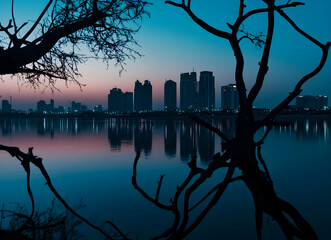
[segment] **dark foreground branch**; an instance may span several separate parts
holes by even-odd
[[[21,151],[18,147],[14,147],[6,146],[0,144],[0,150],[5,151],[6,151],[13,157],[17,158],[22,164],[25,170],[27,171],[27,166],[31,163],[35,165],[40,171],[45,179],[47,184],[49,188],[55,196],[63,205],[69,212],[84,222],[88,225],[93,228],[99,232],[107,238],[112,240],[115,239],[108,234],[104,231],[104,230],[97,226],[92,223],[72,209],[56,190],[51,181],[51,179],[42,163],[42,158],[40,158],[36,156],[32,153],[33,148],[29,148],[28,154]],[[31,200],[34,206],[34,204],[33,197],[30,196]],[[29,174],[29,172],[26,173]],[[32,196],[32,191],[31,194]]]

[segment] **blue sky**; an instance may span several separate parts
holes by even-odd
[[[133,61],[128,61],[125,67],[126,71],[119,75],[119,68],[110,65],[108,69],[102,62],[90,61],[79,67],[83,75],[80,81],[87,84],[81,92],[77,86],[71,85],[67,88],[59,82],[58,87],[62,90],[53,94],[48,90],[41,94],[42,89],[35,90],[25,86],[19,88],[15,78],[5,77],[5,82],[1,83],[0,95],[4,98],[13,97],[14,108],[25,109],[29,106],[35,108],[37,100],[55,98],[55,105],[66,105],[71,100],[78,100],[91,106],[100,103],[106,106],[107,94],[112,87],[120,87],[124,91],[133,91],[134,81],[149,79],[153,86],[154,109],[163,109],[163,84],[166,79],[172,79],[178,83],[177,89],[179,93],[179,77],[180,73],[194,70],[198,72],[206,70],[213,71],[216,81],[216,106],[220,106],[220,86],[234,82],[234,71],[235,63],[233,53],[227,41],[214,36],[206,32],[194,23],[183,10],[166,4],[162,1],[152,1],[153,5],[149,7],[151,18],[144,19],[141,30],[137,35],[137,39],[141,47],[137,48],[144,56]],[[272,44],[268,74],[261,92],[254,105],[260,107],[273,107],[292,90],[297,80],[314,68],[319,61],[321,55],[321,51],[298,34],[283,20],[277,14],[274,38]],[[296,21],[298,25],[322,42],[331,41],[331,14],[331,0],[316,0],[314,1],[303,1],[306,5],[286,10],[287,14]],[[213,26],[224,30],[228,30],[226,23],[233,23],[237,14],[239,1],[192,0],[192,10],[201,18]],[[331,60],[329,59],[321,73],[305,85],[303,93],[315,95],[319,94],[331,96]],[[256,75],[259,60],[262,50],[255,47],[247,41],[243,41],[241,45],[245,56],[245,78],[248,90],[252,85]],[[15,0],[15,10],[21,21],[25,19],[35,20],[45,1],[37,0],[27,2],[22,0]],[[252,33],[265,32],[266,14],[261,14],[248,21],[244,28]],[[1,15],[0,22],[6,24],[8,17],[8,0],[4,0],[0,2]],[[264,7],[262,0],[246,0],[247,10],[256,7]],[[279,4],[287,1],[277,0]]]

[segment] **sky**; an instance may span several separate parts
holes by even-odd
[[[4,81],[0,82],[0,94],[4,100],[12,96],[14,109],[36,109],[36,102],[42,99],[48,102],[51,98],[55,99],[55,106],[68,106],[70,101],[75,100],[92,107],[100,103],[107,109],[107,95],[110,89],[117,87],[124,91],[133,91],[135,80],[143,81],[147,79],[151,81],[153,88],[153,110],[163,109],[163,89],[165,80],[171,79],[177,82],[177,91],[179,96],[179,81],[181,73],[195,71],[213,71],[215,78],[216,97],[215,101],[218,108],[221,104],[220,86],[235,82],[234,77],[235,58],[228,42],[205,31],[195,24],[183,10],[164,3],[164,1],[154,0],[148,9],[151,15],[143,20],[141,29],[136,38],[140,46],[135,48],[144,56],[135,60],[127,60],[125,70],[120,74],[120,68],[113,65],[113,61],[108,67],[101,61],[91,60],[79,66],[82,77],[77,80],[86,85],[82,90],[75,84],[70,84],[66,86],[59,80],[56,86],[61,90],[53,92],[49,89],[40,88],[35,89],[28,85],[21,86],[21,82],[17,78],[8,75],[3,77]],[[270,55],[269,70],[260,94],[254,103],[255,107],[274,107],[292,90],[299,79],[313,69],[320,62],[321,50],[301,36],[276,13],[275,31]],[[286,12],[300,27],[323,43],[331,40],[331,0],[316,0],[312,1],[304,0],[305,5],[286,10]],[[192,0],[191,9],[197,16],[213,26],[225,31],[229,30],[226,23],[233,23],[238,13],[239,1]],[[324,68],[319,74],[304,85],[302,95],[327,95],[331,99],[331,61],[329,56]],[[262,49],[257,48],[248,41],[242,41],[241,45],[245,58],[245,65],[244,76],[248,91],[255,80]],[[18,23],[30,20],[29,25],[36,19],[46,3],[42,0],[15,0],[15,13]],[[266,14],[260,14],[245,23],[244,28],[252,33],[266,32]],[[11,0],[0,0],[0,23],[7,24],[10,16],[10,8]],[[246,0],[247,10],[257,7],[264,7],[262,0]],[[288,2],[284,0],[275,0],[279,4]],[[179,107],[179,97],[177,103]]]

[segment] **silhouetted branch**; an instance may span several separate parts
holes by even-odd
[[[211,26],[199,18],[192,12],[190,8],[190,4],[186,5],[185,6],[185,1],[181,1],[183,2],[181,4],[171,1],[165,1],[166,4],[169,4],[183,9],[189,15],[191,19],[201,27],[208,32],[209,32],[216,36],[226,39],[230,39],[231,36],[230,33],[223,31],[222,31]]]
[[[193,120],[200,125],[204,126],[205,127],[215,133],[220,137],[226,142],[229,142],[230,140],[225,134],[221,132],[218,128],[214,127],[208,123],[204,121],[196,116],[192,114],[189,114],[189,118]]]
[[[189,211],[191,211],[197,207],[203,202],[213,193],[225,184],[224,181],[218,184],[208,192],[205,196],[189,209]],[[229,182],[231,183],[239,180],[243,180],[243,176],[239,176],[232,178]]]
[[[162,209],[170,211],[172,210],[172,206],[166,205],[165,205],[161,203],[156,199],[154,199],[147,194],[137,183],[137,166],[140,156],[140,151],[138,150],[136,154],[135,161],[134,159],[133,171],[132,180],[132,184],[136,190],[138,190],[147,200],[151,202],[158,207]]]
[[[36,156],[32,153],[33,148],[29,148],[28,154],[22,152],[16,147],[12,147],[1,145],[0,146],[0,150],[3,150],[8,152],[11,156],[16,158],[20,161],[21,161],[23,166],[27,166],[26,162],[30,163],[30,162],[34,164],[39,169],[46,181],[46,183],[55,196],[64,206],[68,211],[81,220],[91,227],[98,231],[102,234],[107,238],[112,240],[113,238],[109,235],[103,230],[97,226],[93,224],[70,207],[57,191],[53,185],[49,176],[47,172],[42,163],[42,158],[40,158]]]
[[[162,186],[162,182],[165,175],[163,173],[160,177],[160,181],[159,179],[156,195],[155,200],[158,201],[161,187]]]
[[[248,95],[247,102],[248,105],[251,106],[260,91],[264,81],[266,75],[268,70],[268,65],[270,52],[274,29],[274,1],[269,1],[268,4],[268,21],[267,34],[264,48],[261,60],[259,63],[260,67],[257,76],[256,81]]]
[[[108,220],[105,222],[109,224],[123,237],[124,240],[129,240],[121,230],[112,222]]]
[[[303,77],[296,85],[293,91],[294,92],[290,92],[288,97],[287,97],[277,106],[265,117],[265,119],[259,122],[259,127],[266,125],[276,117],[282,110],[286,108],[291,101],[295,99],[295,97],[299,95],[302,91],[301,88],[303,84],[316,75],[321,71],[326,62],[329,50],[331,43],[329,42],[325,45],[324,45],[322,49],[323,53],[320,62],[316,68],[311,72]]]
[[[39,16],[38,18],[33,25],[27,32],[23,37],[22,40],[23,41],[27,39],[35,29],[40,22],[41,20],[42,19],[49,8],[53,1],[54,0],[49,0],[48,4],[46,6]]]

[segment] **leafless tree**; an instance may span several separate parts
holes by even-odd
[[[170,239],[175,240],[182,239],[192,232],[201,222],[212,208],[220,199],[225,190],[232,181],[243,181],[252,194],[255,206],[255,211],[257,239],[263,239],[261,234],[263,214],[266,213],[276,221],[287,239],[292,239],[296,237],[300,239],[318,239],[311,226],[297,210],[294,206],[277,196],[271,177],[261,153],[261,147],[270,130],[274,126],[281,124],[275,121],[276,116],[287,107],[290,102],[298,96],[304,83],[319,73],[325,64],[331,43],[323,44],[303,30],[286,14],[284,10],[304,5],[302,2],[285,1],[284,4],[277,5],[275,0],[261,0],[266,7],[246,11],[245,0],[239,0],[238,16],[233,24],[227,23],[229,30],[221,30],[213,27],[198,17],[191,9],[191,0],[184,0],[180,2],[166,1],[167,4],[183,9],[194,22],[209,33],[228,41],[233,51],[236,60],[235,71],[235,79],[239,95],[240,110],[235,122],[236,127],[235,136],[231,138],[214,127],[195,116],[191,115],[191,119],[214,132],[223,139],[222,152],[215,155],[206,169],[197,167],[195,156],[189,164],[190,172],[182,184],[178,186],[177,190],[169,204],[159,202],[159,196],[163,178],[162,175],[158,185],[156,197],[149,196],[137,183],[137,166],[140,153],[138,152],[134,164],[132,182],[136,189],[147,199],[160,208],[173,213],[174,217],[173,225],[166,231],[153,239]],[[313,70],[297,80],[294,88],[285,99],[281,102],[267,115],[261,120],[255,119],[253,112],[253,104],[260,91],[269,68],[269,57],[274,31],[276,13],[282,18],[297,32],[321,49],[321,58],[319,63]],[[240,44],[245,38],[262,48],[262,56],[259,63],[259,67],[255,82],[252,88],[247,92],[243,73],[244,69],[244,57]],[[192,194],[201,187],[204,182],[212,176],[215,171],[222,168],[228,169],[224,178],[215,186],[198,202],[193,202],[191,198]],[[246,32],[242,26],[245,21],[258,14],[265,14],[267,24],[266,35],[261,34],[255,35]],[[259,141],[254,140],[255,133],[263,127],[267,127],[267,131]],[[233,177],[235,169],[241,170],[241,176]],[[258,166],[260,162],[263,169]]]
[[[113,60],[122,66],[126,59],[135,57],[140,55],[134,48],[137,43],[134,36],[139,29],[143,17],[148,14],[146,7],[149,3],[142,0],[59,0],[40,1],[46,6],[32,25],[30,22],[18,23],[15,17],[14,0],[12,0],[12,15],[7,24],[0,23],[0,75],[11,74],[18,74],[34,86],[42,84],[54,88],[57,79],[79,83],[76,78],[80,76],[78,69],[78,64],[85,61],[89,57],[101,59],[108,63]],[[92,54],[87,56],[80,49],[83,45],[87,47]]]
[[[103,59],[108,65],[111,60],[123,67],[124,61],[141,55],[134,48],[137,44],[134,35],[139,31],[142,19],[150,14],[145,10],[149,3],[143,0],[59,0],[39,1],[46,6],[35,21],[19,23],[15,17],[14,0],[11,0],[11,17],[6,24],[0,23],[0,77],[7,74],[18,75],[35,87],[41,85],[48,86],[54,89],[56,80],[60,79],[66,82],[71,81],[81,85],[78,79],[79,75],[78,64],[83,62],[89,58]],[[102,234],[108,239],[128,239],[112,222],[107,221],[115,230],[118,237],[114,237],[92,223],[72,209],[55,189],[47,172],[42,163],[42,159],[33,155],[31,147],[28,153],[21,152],[19,148],[0,145],[0,150],[5,151],[20,161],[27,175],[27,188],[32,204],[31,216],[25,216],[31,222],[35,212],[33,193],[30,186],[30,163],[38,167],[45,178],[47,184],[56,197],[66,208],[72,214]],[[92,55],[87,55],[79,49],[86,46]]]

